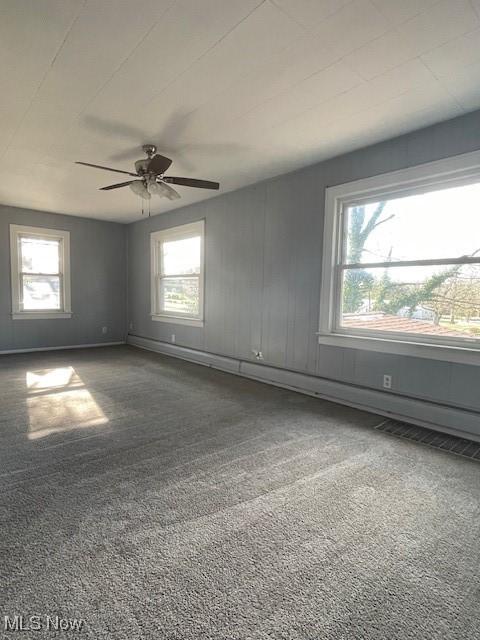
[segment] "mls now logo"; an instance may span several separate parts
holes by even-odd
[[[22,616],[24,615],[16,615],[12,616],[4,616],[4,632],[39,631],[43,629],[54,631],[81,631],[84,625],[84,620],[80,619],[76,619],[62,618],[58,616],[40,615]]]

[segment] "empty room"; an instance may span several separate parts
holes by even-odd
[[[138,640],[479,640],[480,623],[480,0],[9,0],[0,0],[0,637],[7,639]]]

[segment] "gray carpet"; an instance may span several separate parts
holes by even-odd
[[[84,619],[82,631],[56,634],[44,627],[41,631],[3,632],[5,638],[220,639],[290,639],[333,640],[478,639],[480,624],[480,464],[392,437],[372,429],[382,418],[201,367],[126,347],[107,348],[0,357],[0,405],[1,459],[0,616],[33,615]]]

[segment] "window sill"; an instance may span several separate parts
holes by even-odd
[[[347,348],[372,351],[389,354],[423,358],[463,364],[480,365],[480,347],[464,347],[408,341],[403,341],[345,334],[325,333],[318,333],[318,344]]]
[[[157,321],[169,323],[189,326],[202,327],[204,326],[204,321],[198,318],[194,318],[175,316],[155,314],[151,314],[152,321]]]
[[[72,312],[16,312],[12,314],[12,320],[21,320],[44,319],[68,319],[72,317]]]

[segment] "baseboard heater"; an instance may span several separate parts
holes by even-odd
[[[340,382],[267,365],[214,354],[134,335],[127,335],[127,344],[151,351],[171,356],[259,381],[324,399],[431,429],[480,441],[480,413],[395,394]]]
[[[127,343],[125,340],[121,341],[93,343],[67,345],[55,346],[37,347],[3,350],[0,351],[0,355],[7,355],[38,352],[67,350],[76,349],[94,348],[103,347],[123,345]]]

